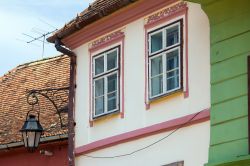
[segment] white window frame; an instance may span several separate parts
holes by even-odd
[[[97,77],[104,74],[108,72],[111,72],[117,70],[119,67],[119,53],[120,51],[118,47],[116,47],[106,52],[104,52],[99,55],[93,57],[93,77]],[[115,51],[116,50],[117,52],[117,63],[116,61],[117,65],[116,68],[107,71],[107,61],[106,63],[107,57],[106,59],[107,55],[108,54]],[[103,56],[104,56],[104,72],[99,74],[95,75],[95,60]]]
[[[182,59],[182,38],[181,33],[182,35],[182,30],[181,23],[183,22],[182,20],[178,20],[178,21],[169,24],[156,30],[149,32],[148,33],[148,53],[149,57],[148,62],[149,67],[148,70],[148,77],[149,89],[148,87],[149,100],[153,100],[162,96],[165,96],[173,92],[181,89],[182,87],[182,63],[181,65]],[[178,50],[178,61],[179,65],[178,67],[179,73],[178,71],[179,76],[178,87],[175,88],[170,90],[167,90],[167,76],[166,76],[169,71],[167,72],[166,68],[166,64],[167,54],[170,52],[176,51],[174,50]],[[156,77],[156,76],[151,77],[151,60],[161,56],[162,58],[162,63],[163,73],[160,75],[163,75],[162,80],[163,78],[163,88],[162,93],[152,96],[152,87],[151,78]],[[158,33],[163,31],[163,42],[162,40],[163,49],[159,50],[155,52],[151,53],[151,36]],[[178,37],[178,42],[173,45],[167,47],[167,36],[166,30],[178,25],[179,26]]]
[[[120,46],[117,46],[113,48],[103,52],[99,54],[94,56],[93,59],[92,64],[93,68],[92,72],[93,90],[92,96],[93,112],[92,114],[94,119],[102,116],[107,115],[112,113],[117,112],[120,110],[120,87],[120,79],[119,81],[120,76],[119,72],[120,66],[119,62],[120,58]],[[103,93],[104,99],[104,112],[100,114],[96,115],[95,106],[96,103],[95,102],[96,97],[95,94],[95,82],[100,79],[103,79],[104,77],[104,95]],[[107,70],[107,54],[113,52],[115,51],[117,52],[116,65],[117,63],[116,67],[110,70]],[[104,56],[104,72],[99,74],[95,75],[95,60],[100,57]],[[117,76],[117,78],[116,91],[115,91],[108,93],[108,78],[110,75],[114,75],[115,73]],[[108,111],[108,94],[114,93],[115,92],[117,93],[116,104],[116,109],[114,109],[110,111]]]

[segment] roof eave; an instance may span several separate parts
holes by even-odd
[[[58,141],[68,139],[68,134],[64,134],[60,135],[56,135],[54,136],[43,137],[41,138],[40,143],[44,143]],[[4,144],[0,144],[0,150],[8,149],[12,148],[16,148],[22,146],[24,146],[23,141],[18,141],[20,142],[8,143]]]
[[[139,1],[137,0],[121,0],[117,2],[117,4],[109,6],[104,10],[101,10],[97,12],[95,10],[94,14],[92,10],[91,12],[93,13],[87,13],[89,17],[85,18],[82,15],[80,19],[79,16],[78,16],[71,21],[70,20],[70,24],[67,24],[62,28],[57,31],[51,36],[47,38],[47,41],[51,43],[55,43],[55,41],[57,38],[62,39],[69,36],[74,33],[91,24],[103,18],[104,17],[108,16],[117,11],[129,5],[134,2]],[[113,7],[116,5],[116,8]],[[121,4],[118,4],[119,3]]]

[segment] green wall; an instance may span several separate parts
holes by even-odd
[[[250,55],[250,0],[192,0],[190,1],[201,3],[203,9],[209,18],[210,24],[211,46],[211,130],[209,156],[209,161],[208,166],[218,165],[250,166],[250,158],[248,152],[248,126],[247,77],[247,56]]]

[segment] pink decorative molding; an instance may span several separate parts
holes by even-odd
[[[90,49],[89,48],[90,52],[94,52],[101,49],[113,44],[114,43],[116,43],[118,39],[119,42],[123,37],[124,39],[124,32],[121,31],[121,30],[117,30],[119,31],[114,32],[103,37],[97,40],[92,43]]]
[[[94,123],[92,116],[92,109],[93,111],[92,104],[92,83],[93,85],[92,78],[92,56],[95,55],[95,52],[106,48],[115,44],[118,45],[120,45],[120,65],[121,63],[120,70],[120,76],[121,74],[120,80],[121,78],[120,83],[121,96],[120,103],[121,103],[120,114],[121,118],[124,118],[124,111],[125,113],[124,104],[124,92],[125,94],[124,87],[124,51],[125,37],[124,32],[123,32],[119,30],[119,31],[114,32],[103,37],[97,40],[92,43],[89,49],[89,94],[89,123],[90,127],[93,127]]]
[[[182,11],[186,9],[187,8],[187,4],[185,2],[181,2],[179,3],[178,3],[175,5],[160,11],[148,17],[147,22],[146,24],[148,25],[153,24],[164,18],[174,15],[180,11]]]
[[[174,130],[178,128],[182,125],[185,127],[199,123],[201,123],[209,120],[210,118],[210,110],[208,109],[204,109],[206,110],[202,110],[197,116],[197,113],[191,114],[183,117],[168,121],[157,124],[147,127],[128,132],[114,136],[110,137],[84,145],[84,146],[77,147],[75,150],[75,154],[76,156],[80,156],[81,154],[85,154],[102,149],[120,144],[138,139],[156,134],[169,131]]]
[[[188,80],[189,82],[188,69],[188,13],[187,15],[188,9],[187,5],[185,2],[181,2],[173,6],[162,10],[154,14],[149,16],[146,20],[146,24],[144,25],[145,31],[145,106],[146,110],[150,110],[150,103],[148,99],[148,60],[148,37],[147,35],[150,30],[151,29],[159,25],[169,22],[174,19],[178,17],[183,16],[184,22],[184,26],[183,30],[185,31],[183,38],[185,39],[183,44],[185,45],[185,51],[184,49],[185,55],[185,65],[185,72],[186,76],[185,79],[185,83],[184,98],[188,98],[189,96],[189,85]]]

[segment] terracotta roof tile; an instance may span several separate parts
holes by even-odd
[[[27,111],[31,109],[31,108],[27,103],[26,91],[33,89],[60,88],[69,86],[69,67],[70,69],[69,58],[63,55],[61,56],[55,57],[25,64],[21,65],[14,69],[9,72],[0,78],[0,144],[6,144],[11,143],[18,142],[22,140],[21,134],[19,131],[22,126],[24,122],[26,117]],[[54,136],[67,133],[67,128],[61,129],[59,119],[53,106],[46,99],[41,97],[39,101],[40,101],[40,122],[45,130],[43,137]],[[67,113],[62,113],[63,124],[67,124]],[[68,104],[66,92],[62,96],[66,101],[62,107]],[[37,105],[34,109],[38,109]]]

